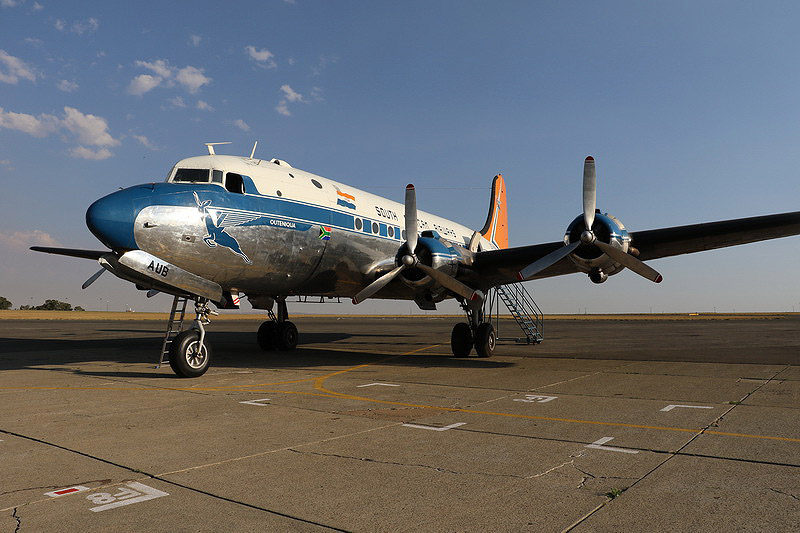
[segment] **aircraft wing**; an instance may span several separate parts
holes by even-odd
[[[34,251],[80,258],[97,260],[102,256],[111,252],[108,250],[100,251],[76,249],[64,248],[34,246],[29,249]]]
[[[630,233],[632,240],[631,245],[639,250],[639,259],[648,260],[750,243],[800,234],[800,211],[794,212],[681,226]],[[517,272],[565,244],[561,241],[550,243],[480,252],[474,257],[473,268],[478,274],[483,285],[490,286],[518,282]],[[536,279],[578,272],[578,267],[567,256],[531,278]]]

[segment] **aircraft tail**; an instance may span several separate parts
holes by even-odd
[[[480,231],[481,235],[486,239],[493,243],[501,249],[508,248],[509,244],[508,233],[508,221],[506,195],[506,187],[502,175],[498,174],[493,180],[488,214],[485,225]]]

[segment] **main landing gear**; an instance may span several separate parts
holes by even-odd
[[[295,325],[290,321],[288,321],[288,313],[285,298],[276,298],[277,308],[277,316],[273,313],[271,309],[268,311],[269,319],[261,324],[258,330],[257,337],[258,345],[262,350],[267,351],[275,349],[283,351],[291,350],[295,349],[298,343],[298,331]]]
[[[210,366],[212,355],[211,346],[206,342],[204,326],[210,323],[209,315],[217,313],[209,308],[208,301],[202,298],[197,298],[195,305],[196,318],[191,328],[177,334],[171,341],[169,352],[169,363],[173,371],[180,377],[187,378],[198,377],[204,374]]]
[[[478,357],[492,357],[496,343],[496,335],[493,325],[485,320],[483,308],[474,308],[465,301],[461,301],[461,307],[465,311],[468,321],[457,323],[452,330],[451,339],[452,352],[455,357],[468,357],[474,345]]]

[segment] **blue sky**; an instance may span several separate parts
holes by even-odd
[[[800,209],[800,184],[796,162],[800,137],[800,43],[796,30],[800,7],[791,2],[419,2],[255,1],[251,2],[109,2],[103,3],[0,0],[0,207],[6,221],[0,231],[0,293],[18,305],[55,297],[92,308],[159,310],[170,303],[163,296],[151,300],[108,274],[84,292],[79,284],[98,268],[92,262],[26,253],[29,244],[100,248],[84,224],[85,209],[93,200],[120,187],[161,179],[177,159],[203,153],[205,141],[233,141],[224,153],[247,154],[256,139],[261,157],[280,157],[298,167],[401,201],[405,182],[417,184],[419,207],[477,228],[483,224],[491,177],[502,171],[508,183],[512,246],[560,240],[568,223],[581,211],[582,159],[594,154],[598,168],[598,206],[618,216],[631,231]],[[800,237],[652,262],[666,280],[656,286],[626,271],[597,287],[580,274],[528,284],[546,312],[744,311],[800,310],[796,265],[800,262]],[[328,306],[328,312],[410,312],[408,303]]]

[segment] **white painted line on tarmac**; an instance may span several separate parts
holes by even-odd
[[[514,401],[532,403],[545,403],[559,398],[556,396],[528,395],[525,395],[527,396],[523,399],[520,398],[514,399]]]
[[[123,506],[141,502],[169,495],[168,493],[159,490],[137,482],[128,482],[125,487],[121,487],[115,494],[105,493],[97,493],[91,494],[86,497],[90,502],[100,505],[90,508],[91,512],[100,512]]]
[[[241,401],[238,403],[243,404],[244,404],[260,406],[266,406],[271,399],[269,398],[264,398],[262,399],[258,399],[246,401]]]
[[[54,498],[66,495],[86,491],[91,489],[85,486],[72,486],[45,493],[43,495]]]
[[[402,426],[407,427],[437,431],[442,432],[440,431],[445,431],[461,426],[465,425],[467,423],[460,422],[458,423],[454,423],[447,426],[441,427],[435,427],[423,425],[413,424],[402,424]]]
[[[374,386],[382,386],[395,387],[399,387],[400,385],[388,383],[384,383],[376,382],[374,383],[364,384],[356,386],[359,388]]]
[[[622,448],[603,446],[606,443],[614,439],[614,437],[604,437],[590,444],[585,446],[587,448],[619,452],[633,454],[639,453],[639,450],[631,450]]]
[[[713,407],[711,406],[705,406],[685,405],[680,405],[678,404],[674,405],[669,405],[659,410],[665,412],[666,412],[670,411],[677,407],[678,408],[684,408],[707,409],[713,409]]]

